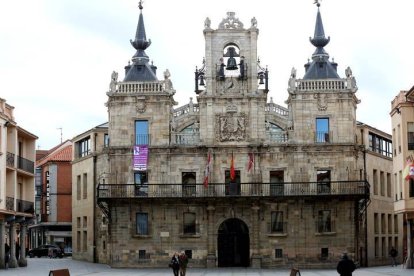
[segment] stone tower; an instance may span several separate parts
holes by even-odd
[[[264,126],[265,118],[264,107],[266,103],[267,89],[267,71],[259,66],[257,55],[257,39],[258,35],[257,22],[254,17],[251,21],[251,26],[246,29],[233,12],[228,12],[227,17],[222,20],[217,29],[211,28],[209,17],[205,21],[204,35],[205,39],[205,62],[204,67],[196,71],[196,91],[200,108],[200,140],[209,145],[215,144],[227,145],[232,144],[245,145],[255,140],[264,138]],[[205,82],[205,87],[199,86],[200,78]]]

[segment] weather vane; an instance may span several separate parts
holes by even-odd
[[[138,5],[139,9],[141,9],[142,11],[143,7],[142,5],[144,1],[142,0],[139,1],[139,7]]]
[[[316,4],[318,8],[319,6],[320,8],[320,4],[319,1],[323,1],[321,0],[314,0],[314,4]]]

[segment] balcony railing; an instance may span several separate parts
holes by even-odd
[[[323,192],[321,192],[321,183],[313,182],[299,182],[269,183],[209,183],[207,188],[202,184],[182,185],[184,184],[150,184],[146,185],[124,184],[100,184],[97,189],[97,194],[99,199],[112,198],[204,198],[227,197],[280,197],[315,196],[319,197],[328,196],[332,197],[339,196],[353,196],[360,197],[369,195],[369,186],[368,182],[360,181],[331,181],[328,186],[324,186]]]
[[[316,132],[315,133],[315,142],[318,143],[331,143],[332,141],[331,136],[332,138],[332,134],[330,132],[322,131],[318,131]]]
[[[13,153],[7,152],[6,161],[7,166],[11,167],[15,167],[15,154]]]
[[[14,198],[12,197],[6,197],[6,210],[10,210],[14,211]]]
[[[30,173],[34,174],[34,162],[24,158],[20,156],[18,156],[18,168]]]
[[[194,145],[198,144],[200,140],[200,136],[199,132],[195,132],[193,133],[181,133],[173,134],[172,137],[172,144],[181,145]]]
[[[17,207],[16,211],[19,212],[28,213],[33,214],[34,212],[34,203],[32,202],[27,201],[19,199],[17,199],[16,202]]]

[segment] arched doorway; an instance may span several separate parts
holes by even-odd
[[[247,226],[242,220],[235,218],[225,220],[219,227],[218,232],[218,267],[247,267],[250,265],[249,258],[249,231]]]

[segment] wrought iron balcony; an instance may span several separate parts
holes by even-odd
[[[15,154],[13,153],[7,152],[6,161],[7,166],[12,167],[14,168],[15,166]]]
[[[16,199],[16,203],[17,207],[16,211],[19,212],[28,213],[33,214],[34,212],[34,203],[32,202],[19,199]]]
[[[268,198],[277,197],[281,198],[286,197],[325,197],[350,196],[359,198],[369,196],[369,186],[368,182],[362,181],[331,181],[328,186],[325,182],[321,192],[321,183],[315,182],[295,182],[273,183],[209,183],[207,188],[200,183],[188,185],[180,184],[151,184],[144,185],[126,184],[99,184],[97,188],[97,195],[98,199],[103,199],[142,198],[206,198],[229,197],[255,197]]]
[[[34,174],[34,162],[24,158],[20,156],[18,156],[18,168],[30,173]]]

